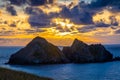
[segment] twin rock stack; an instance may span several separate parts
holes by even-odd
[[[50,43],[46,40],[45,39],[40,37],[37,37],[33,39],[28,45],[17,52],[10,57],[8,64],[19,64],[24,65],[31,64],[29,65],[36,64],[52,64],[69,63],[83,63],[100,62],[104,62],[111,61],[113,59],[113,55],[108,51],[107,51],[103,45],[99,44],[92,45],[88,45],[85,43],[76,39],[74,41],[72,45],[73,46],[67,47],[63,47],[63,50],[62,51],[56,46]]]

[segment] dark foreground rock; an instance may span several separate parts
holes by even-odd
[[[104,46],[100,44],[92,45],[88,45],[83,42],[76,39],[75,39],[71,47],[64,47],[62,51],[63,51],[63,52],[66,56],[71,62],[79,63],[83,63],[96,62],[101,62],[112,61],[113,57],[113,56],[110,52],[106,50]]]
[[[54,79],[43,77],[41,77],[27,73],[19,71],[16,71],[4,68],[0,68],[0,80],[52,80]]]
[[[66,63],[68,61],[62,52],[62,51],[59,50],[59,48],[50,43],[43,38],[39,37],[37,37],[33,39],[28,45],[17,52],[11,56],[8,63],[11,64],[47,64],[62,63]]]

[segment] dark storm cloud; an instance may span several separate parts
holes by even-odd
[[[109,27],[111,25],[109,24],[108,24],[101,22],[99,23],[98,24],[97,22],[96,27]]]
[[[44,14],[31,15],[29,19],[29,22],[32,27],[40,27],[49,26],[50,24],[50,17],[46,14],[42,13]]]
[[[100,9],[107,7],[110,11],[115,12],[119,12],[120,10],[120,0],[94,0],[90,3],[92,4],[89,4],[89,7],[92,8],[100,8],[98,9],[102,8]]]
[[[15,10],[14,6],[10,6],[10,5],[6,7],[6,11],[8,11],[12,16],[16,16],[17,14],[16,10]]]
[[[46,0],[10,0],[11,4],[13,4],[19,6],[26,4],[26,3],[30,5],[43,5],[44,4]]]
[[[93,24],[92,17],[94,14],[89,8],[88,10],[87,4],[83,2],[82,1],[79,5],[75,6],[71,9],[67,8],[69,7],[63,6],[62,5],[62,9],[60,13],[51,13],[48,15],[44,14],[41,10],[40,12],[39,9],[35,10],[35,8],[29,7],[26,8],[25,12],[28,14],[35,14],[37,15],[31,15],[29,19],[30,24],[33,26],[41,26],[50,25],[50,21],[51,23],[50,19],[53,18],[58,17],[67,18],[71,20],[71,22],[75,23],[76,24]],[[37,14],[36,13],[37,11]],[[42,15],[44,16],[41,16]]]
[[[61,9],[63,10],[60,12],[60,16],[66,18],[71,18],[72,16],[70,9],[65,6]]]
[[[88,5],[92,8],[99,8],[109,6],[120,6],[120,0],[94,0],[91,2],[92,3]]]
[[[56,18],[60,15],[57,13],[53,13],[47,14],[43,12],[42,12],[38,14],[31,14],[28,21],[32,27],[50,27],[50,25],[54,25],[51,20],[51,19]]]
[[[34,15],[43,14],[43,11],[38,8],[28,7],[25,8],[25,13],[30,15]]]
[[[79,6],[80,5],[82,4],[80,2],[80,4],[74,7],[72,9],[66,8],[68,7],[63,7],[61,13],[60,11],[60,16],[64,18],[68,18],[73,22],[76,24],[93,24],[92,18],[93,14],[91,11],[87,10],[85,9],[87,8],[83,8]],[[87,4],[86,3],[86,5],[87,5]]]
[[[25,4],[27,0],[9,0],[11,3],[12,4],[20,6],[20,5]]]
[[[80,24],[78,23],[82,24],[80,23],[85,24],[93,24],[93,22],[92,17],[97,13],[103,10],[103,9],[107,9],[113,12],[115,11],[118,12],[120,11],[120,0],[94,0],[89,4],[88,4],[83,1],[80,2],[79,5],[76,6],[72,9],[71,10],[72,18],[70,19],[74,22]],[[101,22],[97,25],[99,26],[103,26],[108,27],[109,25],[118,26],[118,23],[114,16],[113,16],[109,18],[111,22],[111,24],[106,24],[103,22]],[[106,7],[108,7],[113,7],[110,9]]]
[[[71,11],[73,15],[74,15],[72,19],[74,23],[75,22],[80,23],[80,24],[82,23],[85,24],[83,23],[88,24],[93,24],[92,17],[97,13],[103,10],[103,9],[107,9],[113,12],[116,12],[114,11],[119,12],[120,10],[120,0],[94,0],[89,4],[88,4],[83,1],[80,2],[79,5],[75,6]],[[118,23],[114,16],[113,16],[109,18],[111,22],[111,24],[105,24],[104,22],[100,22],[100,23],[96,25],[101,26],[103,26],[108,27],[109,25],[118,26]],[[76,19],[75,17],[76,15]],[[110,7],[112,8],[109,8]]]
[[[51,25],[51,19],[54,18],[59,17],[59,13],[52,12],[48,14],[44,13],[41,9],[37,8],[35,8],[31,6],[32,7],[28,7],[25,9],[25,13],[29,14],[30,16],[28,21],[32,27],[45,27],[46,26],[47,27]],[[52,23],[52,25],[53,25],[53,24]]]
[[[102,18],[99,22],[95,23],[96,27],[108,27],[112,25],[110,24],[105,23],[105,22]]]
[[[84,11],[86,12],[81,12],[80,15],[76,16],[73,16],[73,18],[71,18],[71,21],[77,24],[93,24],[92,17],[92,15],[88,12]]]
[[[81,1],[78,5],[74,6],[71,10],[69,7],[63,6],[62,5],[62,9],[60,13],[49,13],[49,15],[46,14],[39,9],[30,7],[27,7],[25,12],[28,14],[30,14],[29,22],[33,27],[36,26],[38,27],[39,25],[39,27],[48,26],[51,24],[51,19],[54,18],[59,17],[66,18],[70,19],[70,21],[76,24],[90,24],[95,25],[96,29],[98,27],[103,27],[118,26],[118,22],[114,16],[112,16],[108,19],[112,22],[109,24],[105,23],[105,21],[103,20],[98,21],[100,22],[94,23],[93,20],[93,16],[97,13],[103,10],[104,9],[106,9],[106,6],[119,6],[114,4],[117,4],[115,3],[120,4],[118,3],[113,0],[97,0],[95,1],[94,1],[89,4],[85,3],[84,1]],[[87,28],[85,27],[84,29],[86,33],[86,31],[90,31],[92,29],[88,29],[88,26]],[[87,29],[85,30],[85,29],[85,28]]]
[[[26,7],[24,11],[25,13],[30,15],[28,22],[29,22],[32,27],[41,27],[50,25],[51,21],[50,22],[51,17],[53,17],[57,16],[55,17],[59,16],[55,13],[50,13],[49,15],[45,14],[42,10],[36,7],[32,7],[35,6],[37,6],[46,4],[50,4],[54,3],[54,0],[9,0],[11,3],[12,4],[19,6],[24,6],[22,5],[28,4],[29,6],[30,7]],[[14,7],[10,7],[10,11],[8,6],[7,12],[8,11],[13,15],[17,15],[15,14],[16,10],[15,12]],[[13,26],[15,25],[10,25]]]
[[[28,0],[28,3],[33,6],[43,5],[48,2],[47,1],[47,0]]]
[[[47,4],[51,4],[55,1],[53,0],[9,0],[11,3],[12,4],[19,6],[21,5],[28,4],[32,6],[36,6],[43,5],[47,3]]]
[[[90,3],[92,4],[89,4],[89,7],[92,8],[101,8],[107,6],[110,2],[112,0],[94,0]]]

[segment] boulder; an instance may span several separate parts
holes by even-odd
[[[37,37],[33,39],[28,45],[17,52],[15,54],[11,55],[11,56],[8,63],[11,64],[49,64],[62,63],[66,63],[68,61],[62,52],[62,51],[59,50],[59,48],[50,43],[46,40],[45,39],[40,37]]]
[[[113,59],[113,55],[108,51],[107,51],[103,45],[99,44],[92,45],[88,45],[85,43],[76,39],[75,39],[71,47],[63,47],[63,50],[62,50],[66,57],[72,62],[82,63],[97,62],[102,62],[111,61]]]

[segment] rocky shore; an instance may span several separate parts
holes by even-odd
[[[9,60],[8,64],[18,64],[22,65],[35,64],[54,64],[71,63],[85,63],[102,62],[106,62],[120,60],[120,57],[114,58],[113,59],[113,55],[101,44],[95,44],[89,45],[77,39],[74,40],[72,45],[69,47],[63,47],[63,50],[62,51],[56,46],[48,42],[48,41],[41,37],[37,37],[33,39],[28,45],[12,55],[11,56]]]

